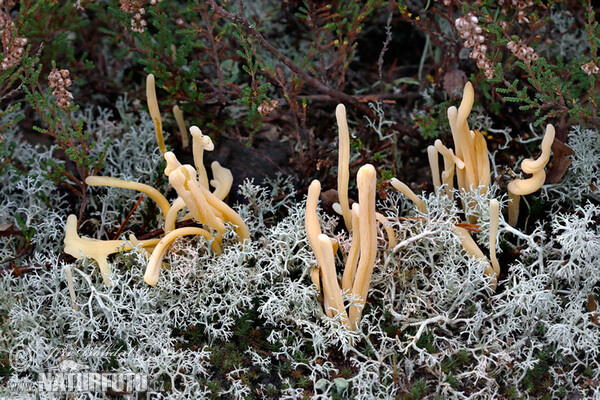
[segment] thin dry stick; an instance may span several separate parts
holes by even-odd
[[[215,0],[209,0],[209,3],[215,12],[223,17],[241,25],[248,35],[256,39],[262,48],[270,53],[279,61],[285,65],[307,83],[323,93],[325,93],[343,103],[350,104],[355,108],[363,113],[370,119],[376,119],[377,117],[373,111],[365,104],[358,101],[356,98],[336,89],[329,87],[322,82],[308,74],[300,68],[290,59],[284,55],[270,43],[254,27],[254,25],[244,18],[239,12],[235,14],[230,12],[219,6]]]

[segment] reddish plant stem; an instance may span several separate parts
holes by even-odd
[[[285,65],[308,84],[318,90],[338,100],[351,106],[365,114],[369,119],[376,119],[376,115],[366,104],[362,103],[355,98],[339,90],[329,87],[319,80],[311,76],[300,68],[290,59],[284,55],[276,48],[264,38],[264,36],[254,28],[252,24],[238,13],[232,13],[219,6],[215,0],[208,0],[215,13],[240,25],[246,32],[250,36],[256,39],[262,48],[270,53],[279,61]]]

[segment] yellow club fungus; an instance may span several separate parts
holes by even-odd
[[[230,170],[226,168],[221,166],[216,160],[211,164],[211,168],[213,176],[213,180],[210,181],[211,186],[215,188],[213,195],[220,200],[224,200],[228,195],[232,186],[233,182],[233,176]]]
[[[110,285],[110,269],[107,258],[111,254],[121,251],[129,251],[133,248],[126,241],[120,240],[100,240],[80,237],[77,232],[77,217],[74,215],[69,215],[65,228],[66,232],[64,241],[65,247],[64,252],[78,259],[85,257],[93,258],[97,262],[100,269],[103,280],[106,285]],[[154,246],[160,241],[157,239],[139,241],[142,247],[150,246]]]
[[[192,137],[192,142],[194,159],[194,163],[199,176],[199,181],[205,188],[209,188],[209,183],[207,175],[206,170],[203,163],[203,158],[204,150],[210,151],[214,150],[214,145],[210,137],[203,135],[200,129],[196,126],[192,126],[190,129],[190,133]]]
[[[357,174],[357,181],[359,196],[359,215],[360,257],[352,289],[352,294],[358,297],[357,303],[350,306],[349,314],[350,322],[350,327],[353,331],[357,328],[368,293],[372,274],[374,268],[377,252],[377,232],[375,204],[377,178],[375,169],[372,165],[368,164],[361,167]]]
[[[348,319],[337,278],[333,247],[330,238],[324,234],[320,234],[317,239],[317,244],[321,262],[319,265],[321,273],[321,279],[323,283],[323,291],[324,301],[329,317],[335,317],[339,315],[340,321],[344,326],[348,327]]]
[[[519,213],[520,196],[530,194],[540,189],[546,179],[546,174],[544,169],[549,160],[551,153],[551,147],[555,137],[555,129],[550,123],[546,128],[545,134],[541,146],[542,152],[536,161],[530,158],[526,159],[521,162],[521,168],[524,172],[533,175],[529,178],[525,179],[518,179],[514,180],[508,184],[509,199],[510,201],[508,206],[509,224],[514,227],[517,224]]]
[[[395,178],[392,178],[390,182],[395,189],[399,191],[411,200],[416,206],[418,210],[422,213],[426,213],[426,207],[425,202],[414,193],[407,185]]]
[[[189,139],[186,127],[183,116],[183,113],[177,104],[173,108],[173,114],[175,118],[181,137],[182,143],[182,148],[189,148]]]
[[[342,279],[342,288],[344,292],[351,292],[356,273],[356,269],[359,257],[360,247],[359,218],[359,203],[354,203],[352,207],[352,223],[355,228],[352,230],[351,245],[347,258]]]
[[[336,111],[336,116],[339,133],[338,176],[338,194],[341,211],[348,232],[352,230],[352,219],[349,205],[348,192],[350,147],[349,140],[349,132],[346,114],[346,107],[342,104],[338,104]]]
[[[65,266],[64,269],[67,280],[67,283],[70,297],[72,306],[75,311],[78,311],[79,307],[76,303],[76,296],[75,294],[73,280],[71,267],[69,266]]]
[[[88,176],[85,181],[88,186],[104,186],[121,188],[135,190],[144,193],[154,201],[155,201],[161,210],[164,218],[166,219],[169,212],[170,206],[168,200],[156,189],[148,185],[136,182],[119,179],[118,178],[98,176]]]
[[[499,225],[500,205],[498,199],[492,199],[490,202],[490,215],[489,236],[489,240],[490,260],[492,264],[496,277],[500,275],[500,266],[496,254],[496,241]]]
[[[484,273],[491,278],[490,286],[492,290],[495,290],[497,286],[497,277],[498,275],[495,270],[490,264],[487,258],[470,235],[469,231],[461,227],[454,226],[456,227],[452,228],[459,238],[463,247],[467,253],[473,256],[482,260],[485,266]]]
[[[146,87],[147,103],[151,117],[155,127],[157,142],[160,150],[163,155],[166,151],[166,149],[163,137],[162,122],[157,99],[155,85],[155,78],[153,74],[148,74],[146,82]]]
[[[152,253],[144,275],[144,281],[153,287],[158,282],[163,258],[169,246],[179,237],[189,235],[201,235],[207,240],[212,240],[213,236],[207,231],[201,228],[191,227],[186,227],[173,230],[160,240]],[[214,245],[214,240],[213,243],[212,248],[218,255],[221,251],[221,249],[219,244]]]

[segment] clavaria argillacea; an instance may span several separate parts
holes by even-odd
[[[351,233],[351,246],[346,258],[341,287],[338,282],[334,256],[338,250],[337,242],[321,233],[317,211],[318,201],[322,186],[318,180],[314,180],[309,187],[306,206],[305,219],[306,233],[317,262],[312,274],[313,283],[322,291],[325,314],[333,318],[339,318],[341,324],[351,330],[357,330],[366,300],[377,256],[377,222],[382,224],[388,236],[388,248],[393,248],[396,242],[395,235],[387,219],[376,211],[376,190],[377,176],[375,168],[369,164],[362,166],[357,173],[357,181],[359,200],[350,210],[348,195],[349,167],[349,134],[345,107],[341,104],[335,109],[339,131],[338,192],[340,203],[334,204],[334,209],[343,217],[346,227]],[[344,293],[353,299],[347,312],[343,299]]]
[[[165,150],[162,134],[162,124],[154,90],[153,76],[148,77],[148,104],[156,130],[157,140],[166,161],[165,175],[179,196],[171,203],[155,188],[145,184],[107,177],[90,176],[85,180],[88,185],[126,188],[144,193],[158,204],[164,219],[164,237],[139,242],[133,235],[129,241],[118,240],[106,241],[78,237],[76,216],[69,216],[66,227],[65,252],[79,258],[87,256],[97,260],[106,285],[110,284],[109,255],[119,251],[128,251],[139,245],[152,251],[144,277],[146,283],[153,286],[158,282],[163,259],[170,245],[180,236],[197,235],[206,238],[215,254],[221,253],[227,223],[233,225],[240,243],[250,239],[250,232],[240,216],[223,202],[231,189],[233,177],[230,171],[215,162],[211,166],[213,179],[209,180],[203,161],[204,152],[215,149],[211,139],[194,126],[189,129],[192,140],[194,166],[181,164],[174,153]],[[376,194],[377,172],[371,164],[363,165],[356,174],[359,201],[351,205],[348,195],[349,174],[349,134],[345,107],[340,104],[335,111],[339,132],[338,191],[339,203],[334,203],[334,210],[341,215],[351,238],[340,287],[335,264],[335,256],[340,247],[337,241],[322,233],[317,213],[321,184],[316,180],[309,186],[305,215],[306,234],[317,263],[311,274],[312,280],[322,293],[325,314],[350,330],[358,329],[377,259],[377,235],[378,223],[382,225],[388,239],[387,251],[396,247],[396,236],[389,221],[376,210]],[[453,196],[455,175],[459,193],[485,195],[490,187],[490,165],[485,138],[480,132],[469,129],[467,119],[473,105],[474,93],[471,83],[466,83],[460,108],[449,107],[448,117],[455,146],[454,150],[447,148],[438,140],[427,149],[434,187],[438,195]],[[471,214],[466,222],[455,224],[453,230],[468,255],[482,260],[492,290],[496,289],[500,268],[496,255],[496,238],[499,226],[500,206],[498,199],[491,199],[489,207],[489,260],[466,229],[479,217]],[[516,220],[519,196],[531,193],[540,188],[545,176],[544,168],[550,158],[550,147],[554,139],[554,128],[549,124],[542,145],[542,154],[537,160],[527,159],[520,164],[524,172],[532,174],[531,178],[514,180],[508,187],[510,196],[509,215],[511,223]],[[410,199],[422,215],[427,213],[427,204],[406,185],[394,177],[390,184]],[[183,220],[191,219],[202,226],[177,228],[178,215],[186,207],[188,211]],[[178,109],[175,113],[179,128],[185,127]],[[475,196],[460,197],[465,209],[472,206],[467,199]],[[444,167],[440,173],[438,155],[443,157]],[[345,298],[350,300],[348,306],[344,302]]]
[[[336,115],[339,133],[338,192],[339,203],[334,203],[334,210],[342,216],[345,226],[351,234],[351,245],[347,255],[340,288],[335,267],[335,255],[338,249],[337,241],[322,234],[317,215],[317,204],[321,189],[320,182],[316,180],[311,183],[307,198],[305,223],[307,236],[318,263],[311,275],[314,283],[322,291],[325,314],[332,318],[339,318],[341,324],[352,330],[357,329],[368,293],[371,279],[377,256],[377,220],[381,223],[387,233],[389,245],[388,249],[394,249],[396,238],[386,218],[375,210],[376,168],[368,164],[360,168],[357,175],[359,202],[350,206],[348,195],[349,167],[349,135],[345,107],[338,104]],[[467,120],[474,102],[474,89],[469,81],[465,86],[460,108],[450,107],[447,113],[455,148],[449,150],[439,139],[427,150],[434,188],[441,195],[453,197],[455,175],[459,193],[467,196],[460,197],[465,209],[475,209],[474,198],[487,195],[491,179],[490,162],[485,138],[479,131],[470,129]],[[453,230],[468,255],[479,259],[484,266],[484,272],[489,278],[489,289],[496,290],[501,269],[496,254],[497,236],[500,220],[500,201],[494,197],[489,204],[489,258],[485,255],[471,235],[470,230],[478,215],[469,215],[466,222],[455,224]],[[518,209],[518,196],[532,193],[540,188],[545,178],[544,168],[550,158],[550,147],[554,139],[554,128],[548,124],[542,146],[542,154],[537,160],[527,159],[520,164],[524,172],[532,174],[532,178],[515,180],[509,184],[509,218],[512,224]],[[391,185],[411,200],[422,215],[427,213],[426,203],[400,180],[392,178]],[[347,311],[343,301],[344,293],[352,299]],[[444,167],[440,174],[439,155],[443,157]]]
[[[232,224],[240,243],[250,239],[248,228],[240,216],[223,201],[227,197],[233,182],[232,172],[215,161],[211,166],[214,178],[209,182],[215,189],[210,191],[208,178],[203,162],[203,152],[213,150],[214,146],[210,137],[203,135],[199,128],[195,126],[190,127],[195,167],[181,164],[173,152],[166,151],[162,134],[162,123],[154,90],[154,77],[150,74],[147,81],[149,110],[156,129],[157,141],[167,163],[165,174],[169,179],[170,184],[176,191],[179,197],[171,203],[155,188],[141,183],[109,177],[91,176],[86,179],[88,186],[105,186],[129,189],[144,193],[158,205],[163,215],[165,236],[161,238],[139,241],[132,235],[128,241],[120,240],[99,240],[80,237],[77,232],[77,219],[73,214],[67,218],[65,241],[65,252],[79,259],[86,257],[93,258],[98,264],[105,284],[110,285],[110,268],[108,262],[108,255],[121,251],[129,251],[138,245],[152,250],[143,280],[150,285],[155,285],[158,281],[163,259],[170,245],[179,237],[190,235],[202,236],[211,243],[211,250],[217,254],[221,253],[222,239],[226,229],[226,224]],[[188,227],[176,228],[178,213],[186,207],[190,213],[182,219],[191,219],[204,227]]]
[[[474,91],[471,83],[467,82],[464,88],[463,98],[458,109],[453,106],[448,109],[447,114],[455,146],[454,151],[445,147],[438,139],[433,146],[428,146],[428,155],[434,188],[438,191],[441,186],[447,196],[451,198],[454,185],[452,178],[456,175],[459,192],[463,194],[474,194],[485,195],[489,190],[491,175],[487,144],[483,135],[478,130],[470,130],[467,120],[474,102]],[[524,172],[532,174],[532,178],[515,180],[508,184],[509,200],[508,213],[510,226],[517,223],[520,196],[533,193],[543,185],[546,176],[544,169],[549,160],[554,139],[554,127],[548,124],[542,144],[542,153],[537,160],[529,159],[523,160],[521,166]],[[496,199],[491,199],[489,209],[490,220],[489,237],[490,258],[486,257],[470,234],[469,230],[462,226],[455,226],[454,231],[460,239],[464,249],[468,254],[482,260],[485,265],[485,274],[490,277],[490,287],[495,290],[500,272],[500,266],[496,256],[496,238],[499,226],[500,210],[500,202]],[[392,185],[413,201],[421,213],[425,213],[425,203],[405,185],[393,178]],[[438,154],[442,155],[444,162],[444,169],[440,178]],[[467,204],[462,199],[464,208],[475,208],[473,204]],[[477,216],[470,215],[467,222],[473,223]],[[477,196],[465,196],[472,199]]]

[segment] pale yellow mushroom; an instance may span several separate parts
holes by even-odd
[[[395,189],[399,191],[411,200],[416,206],[418,210],[422,213],[426,213],[426,205],[424,201],[420,198],[406,185],[402,182],[395,178],[392,178],[390,182]]]
[[[393,230],[392,225],[387,218],[380,213],[376,211],[376,219],[383,227],[388,237],[388,250],[392,250],[395,247],[396,243],[396,238]]]
[[[349,132],[346,115],[346,109],[343,104],[339,104],[336,108],[336,116],[339,133],[338,175],[338,195],[343,217],[347,230],[351,232],[352,226],[352,218],[349,205],[348,193],[349,171],[350,143],[349,145]]]
[[[313,283],[317,288],[319,292],[320,293],[321,293],[320,274],[320,268],[317,266],[316,266],[312,268],[311,273],[311,280]]]
[[[551,147],[555,137],[555,129],[550,123],[546,128],[545,134],[541,146],[542,152],[537,160],[531,159],[526,159],[521,162],[521,167],[524,172],[533,175],[527,179],[515,179],[508,184],[509,198],[510,201],[508,205],[509,225],[514,226],[518,223],[520,196],[530,194],[540,189],[545,182],[546,174],[544,169],[549,160],[551,153]]]
[[[178,161],[178,160],[174,153],[169,151],[163,155],[166,162],[167,163],[165,168],[164,173],[167,177],[169,176],[171,172],[177,169],[183,165]]]
[[[153,287],[158,281],[163,258],[169,246],[179,237],[189,235],[201,235],[207,240],[212,240],[213,236],[207,231],[201,228],[191,227],[187,227],[183,228],[179,228],[169,233],[164,237],[159,242],[152,253],[144,275],[144,281]],[[217,254],[221,251],[220,246],[215,246],[210,245]],[[213,239],[213,245],[215,242]]]
[[[338,252],[339,248],[339,242],[334,238],[330,238],[330,240],[333,252],[335,255]]]
[[[203,158],[204,150],[210,151],[214,150],[214,145],[212,141],[209,136],[203,135],[200,129],[196,126],[192,126],[190,129],[190,133],[192,137],[194,162],[197,172],[198,170],[199,181],[205,188],[209,189],[209,183],[207,174],[203,162]]]
[[[155,126],[156,136],[159,148],[162,154],[166,153],[166,149],[163,137],[162,122],[157,99],[155,87],[155,78],[153,74],[148,74],[146,82],[146,87],[147,103],[149,110],[149,112]]]
[[[184,165],[170,172],[168,176],[170,185],[175,189],[178,194],[183,200],[190,212],[194,220],[209,227],[217,232],[214,243],[221,245],[222,237],[226,230],[225,226],[222,220],[217,217],[208,203],[204,195],[196,178],[196,171],[190,165]]]
[[[356,267],[356,262],[358,261],[359,241],[359,229],[352,229],[351,249],[350,249],[344,273],[343,286],[344,290],[351,289]],[[387,218],[380,213],[376,211],[376,220],[383,226],[388,238],[388,250],[392,250],[396,244],[396,238],[391,224]],[[355,222],[358,223],[358,214],[359,204],[355,202],[352,207],[353,227]],[[339,203],[333,203],[332,207],[337,214],[341,215],[341,208]],[[334,245],[334,253],[336,252]]]
[[[349,314],[350,322],[350,329],[355,330],[357,328],[368,293],[377,253],[377,232],[375,204],[376,188],[376,182],[377,178],[375,169],[371,164],[366,164],[360,168],[357,174],[357,183],[359,195],[359,203],[360,257],[352,290],[352,294],[357,297],[357,302],[350,306]]]
[[[215,188],[213,195],[220,200],[224,200],[228,195],[232,186],[233,182],[233,176],[230,170],[226,168],[221,166],[216,160],[211,164],[211,168],[213,176],[213,180],[210,181],[211,186]]]
[[[359,203],[354,203],[352,207],[352,223],[354,228],[352,230],[351,247],[348,254],[342,278],[342,288],[344,292],[350,292],[352,288],[355,279],[356,269],[359,257],[360,245],[359,213]]]
[[[455,145],[455,155],[464,162],[465,168],[457,171],[457,179],[460,188],[466,191],[470,191],[472,187],[477,187],[479,182],[478,175],[476,171],[476,160],[473,139],[467,122],[467,118],[473,105],[474,99],[474,91],[471,83],[467,82],[464,89],[461,103],[458,110],[454,106],[449,108],[447,112],[453,138]]]
[[[319,236],[322,234],[318,218],[317,211],[318,201],[321,190],[321,183],[317,180],[313,180],[309,187],[307,196],[305,214],[305,228],[308,241],[317,261],[319,271],[322,276],[324,272],[322,269],[325,264],[325,256],[319,242]],[[323,295],[326,315],[332,318],[332,311],[329,305],[329,300],[328,286],[327,288],[323,282]],[[313,282],[316,280],[313,277]]]
[[[72,307],[74,310],[78,311],[79,309],[78,305],[76,303],[76,297],[74,289],[72,273],[71,267],[69,266],[65,266],[64,269],[67,280],[67,283],[71,301]]]
[[[98,263],[104,283],[108,286],[110,283],[110,269],[107,258],[111,254],[119,252],[120,250],[129,251],[133,248],[124,240],[100,240],[80,237],[77,232],[77,217],[74,215],[69,215],[66,222],[65,231],[66,232],[64,241],[65,247],[64,252],[71,255],[76,258],[80,259],[86,256],[92,258]],[[159,241],[158,239],[152,239],[138,242],[144,247],[156,245]]]
[[[545,131],[544,137],[541,144],[542,153],[540,155],[537,160],[529,159],[524,159],[521,163],[521,167],[524,172],[532,174],[539,170],[543,169],[548,164],[551,153],[551,148],[554,141],[555,135],[555,129],[552,124],[548,124]]]
[[[334,254],[330,238],[324,234],[320,234],[317,239],[317,244],[321,254],[320,258],[323,264],[319,264],[321,272],[321,277],[323,284],[324,302],[327,308],[331,310],[332,317],[339,315],[340,321],[344,326],[348,327],[348,316],[345,309],[339,285],[337,279]]]
[[[249,229],[241,217],[232,209],[226,204],[215,196],[206,188],[198,184],[199,189],[206,199],[208,203],[217,217],[234,225],[234,229],[238,236],[238,240],[241,244],[246,240],[250,239]]]
[[[443,156],[444,162],[444,170],[441,175],[442,180],[446,193],[449,197],[452,195],[452,191],[454,187],[454,168],[455,166],[460,169],[464,169],[464,163],[459,158],[454,155],[453,151],[442,144],[441,140],[437,139],[434,144],[437,151]]]
[[[321,230],[317,214],[318,201],[321,190],[321,183],[317,180],[313,180],[310,185],[308,191],[305,212],[305,227],[307,238],[314,253],[317,254],[318,246],[318,236],[322,233]]]
[[[179,196],[172,204],[168,214],[165,220],[164,232],[167,233],[174,230],[176,225],[176,221],[179,211],[186,207],[185,201]]]
[[[189,139],[186,127],[183,116],[183,113],[177,104],[173,108],[173,114],[175,118],[181,136],[182,142],[182,148],[189,148]]]
[[[432,174],[432,178],[434,189],[436,193],[441,185],[440,177],[439,166],[438,152],[435,146],[431,145],[427,149],[429,163]]]
[[[165,220],[169,211],[170,207],[168,200],[156,189],[148,185],[136,182],[119,179],[118,178],[98,176],[88,176],[85,181],[88,186],[102,186],[115,187],[139,191],[145,194],[158,204]]]
[[[488,153],[487,148],[487,143],[485,139],[481,133],[477,131],[475,134],[474,145],[476,156],[476,160],[478,180],[477,184],[483,189],[482,194],[485,194],[490,184],[490,165]]]
[[[494,269],[496,276],[499,276],[500,272],[500,266],[496,254],[496,241],[499,225],[499,211],[500,207],[498,199],[492,199],[490,202],[490,215],[489,236],[490,260]]]
[[[460,227],[454,226],[453,231],[457,234],[460,239],[462,245],[466,252],[472,256],[483,260],[485,267],[484,273],[491,278],[490,285],[490,289],[495,290],[497,286],[497,279],[498,275],[494,269],[490,264],[487,258],[483,253],[474,240],[471,236],[468,230]]]
[[[472,108],[474,100],[474,93],[472,84],[468,81],[464,88],[463,97],[458,111],[455,106],[448,109],[448,118],[455,146],[455,154],[464,164],[464,168],[457,169],[456,173],[458,188],[463,192],[469,193],[479,188],[483,196],[487,191],[490,181],[490,167],[486,141],[482,134],[477,131],[470,131],[467,120]],[[473,197],[467,205],[462,198],[463,209],[475,207],[475,200]],[[469,215],[469,222],[474,223],[477,217],[476,215]]]

